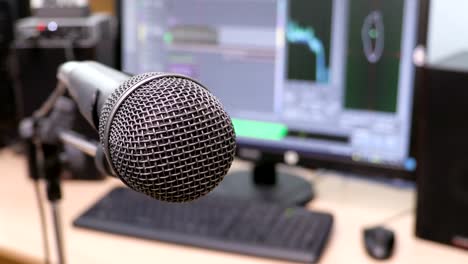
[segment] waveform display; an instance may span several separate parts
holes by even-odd
[[[385,28],[382,15],[380,11],[372,11],[365,19],[363,24],[361,33],[362,37],[363,47],[364,53],[367,59],[371,63],[377,63],[381,58],[383,54],[385,43],[384,32]]]
[[[286,38],[289,43],[296,44],[302,44],[307,46],[310,51],[315,55],[316,61],[316,74],[316,81],[320,83],[327,83],[329,79],[329,70],[326,63],[326,53],[324,45],[322,40],[316,35],[315,30],[311,27],[301,27],[297,22],[292,21],[288,23],[286,31]]]
[[[351,0],[348,26],[348,42],[346,74],[345,109],[347,109],[395,113],[397,109],[400,66],[401,45],[403,36],[404,7],[406,0],[373,0],[371,5],[368,0]]]

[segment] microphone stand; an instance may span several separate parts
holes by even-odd
[[[58,264],[66,264],[60,209],[59,204],[62,197],[61,184],[60,178],[62,170],[62,161],[61,156],[63,145],[66,144],[73,146],[84,153],[95,158],[96,165],[100,172],[106,175],[110,175],[110,169],[106,162],[102,149],[96,144],[87,140],[79,134],[70,131],[73,122],[74,104],[68,99],[62,97],[66,91],[65,85],[59,81],[57,87],[44,104],[35,112],[33,116],[22,121],[20,127],[20,133],[26,144],[29,173],[31,178],[37,182],[42,177],[46,182],[47,198],[50,203],[57,251]],[[45,240],[46,254],[48,260],[48,250],[47,243]]]
[[[58,97],[52,109],[47,117],[40,119],[37,128],[37,134],[42,147],[43,159],[43,167],[44,175],[47,185],[47,197],[50,203],[57,249],[58,261],[59,264],[66,264],[63,244],[62,229],[59,203],[62,197],[60,176],[62,172],[62,162],[61,155],[63,147],[59,136],[62,131],[69,130],[73,125],[75,106],[71,100],[63,97]]]
[[[43,166],[44,174],[46,181],[47,197],[50,204],[53,222],[54,230],[54,234],[56,243],[58,259],[58,264],[64,264],[66,263],[64,251],[64,246],[62,233],[62,229],[60,213],[60,208],[59,203],[62,197],[61,188],[61,184],[60,177],[62,169],[60,157],[61,150],[60,146],[48,144],[42,144],[42,151],[44,154],[44,161]]]
[[[37,134],[36,136],[38,122],[32,118],[30,118],[21,122],[19,133],[22,139],[24,144],[27,163],[29,178],[34,181],[34,188],[38,205],[40,219],[40,223],[42,231],[43,246],[44,254],[44,260],[45,264],[50,264],[50,258],[48,232],[47,226],[41,194],[39,181],[43,177],[41,167],[42,153],[38,151],[41,149],[38,144],[40,144],[37,140]]]
[[[59,134],[60,141],[65,144],[69,145],[77,149],[83,153],[91,157],[97,157],[98,150],[98,146],[97,144],[90,141],[85,138],[77,133],[70,131],[64,131]]]
[[[48,140],[44,140],[44,134],[40,130],[46,124],[52,124],[48,118],[35,118],[33,117],[22,121],[20,132],[27,148],[27,158],[30,177],[36,182],[43,178],[46,182],[46,186],[47,198],[50,203],[54,230],[54,236],[56,241],[58,264],[66,264],[65,258],[61,223],[60,220],[60,212],[59,203],[62,197],[60,179],[62,168],[60,156],[61,152],[60,145],[52,143],[47,143]],[[45,232],[44,236],[46,262],[48,262],[48,256],[47,235]]]
[[[81,135],[75,132],[71,131],[63,131],[59,133],[59,138],[62,143],[73,147],[90,157],[94,158],[96,168],[100,174],[105,176],[116,177],[115,174],[109,165],[104,154],[103,149],[99,145],[99,144],[93,141],[88,139]]]
[[[57,260],[59,264],[66,264],[64,246],[59,203],[62,197],[60,177],[62,170],[61,154],[62,148],[58,134],[63,130],[69,129],[73,121],[73,106],[68,99],[60,99],[65,92],[65,86],[60,82],[57,87],[46,102],[34,113],[33,117],[23,120],[20,126],[20,133],[26,144],[30,177],[37,182],[41,178],[45,178],[46,184],[47,198],[50,204],[57,250]],[[46,256],[49,256],[47,251]]]
[[[61,192],[60,177],[62,166],[61,167],[62,162],[60,156],[61,148],[57,145],[43,144],[44,162],[45,177],[47,182],[47,192],[48,200],[50,201],[53,218],[53,223],[58,256],[59,264],[66,264],[65,258],[61,226],[61,222],[59,202],[61,198]],[[69,131],[62,131],[57,134],[61,145],[66,144],[73,146],[84,153],[92,157],[95,157],[96,164],[98,168],[105,168],[104,159],[100,159],[99,157],[104,157],[103,154],[99,155],[100,151],[97,145],[92,142],[88,141],[79,134]],[[100,169],[102,174],[103,169]]]

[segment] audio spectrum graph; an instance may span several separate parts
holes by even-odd
[[[302,28],[298,23],[294,22],[289,22],[287,27],[286,34],[286,38],[289,43],[298,44],[303,44],[307,46],[311,52],[315,54],[316,60],[316,81],[320,83],[327,83],[328,81],[329,70],[326,65],[326,54],[324,46],[322,41],[317,37],[313,28],[311,27],[306,27]]]
[[[321,87],[325,87],[329,83],[331,74],[330,71],[330,54],[332,54],[332,44],[331,46],[332,35],[333,1],[328,0],[324,1],[295,0],[293,1],[287,1],[287,5],[283,8],[287,15],[282,25],[284,28],[284,37],[286,57],[287,73],[287,79],[300,86],[305,84],[309,88],[314,87],[315,84]],[[301,87],[306,88],[306,86]]]

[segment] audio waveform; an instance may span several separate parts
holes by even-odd
[[[383,20],[383,15],[378,11],[372,11],[365,19],[362,29],[361,33],[363,45],[364,53],[366,57],[369,62],[374,64],[378,62],[381,58],[383,54],[384,50],[385,42],[384,32],[385,28]]]
[[[294,22],[289,22],[287,27],[286,34],[286,38],[289,43],[298,44],[302,44],[307,45],[310,51],[315,54],[316,58],[316,81],[320,83],[328,83],[329,75],[329,70],[326,64],[326,58],[325,49],[322,41],[317,37],[313,28],[309,27],[301,27],[298,23]]]

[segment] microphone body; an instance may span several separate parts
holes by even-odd
[[[106,100],[124,81],[128,80],[131,76],[118,71],[93,61],[88,61],[84,62],[69,62],[65,63],[59,68],[57,76],[58,79],[67,86],[69,93],[77,105],[80,112],[83,116],[94,128],[98,128],[99,115]]]
[[[215,96],[210,93],[203,85],[188,77],[176,74],[155,72],[137,75],[132,77],[95,62],[69,62],[62,65],[58,72],[58,79],[66,85],[70,94],[86,120],[98,130],[101,144],[96,151],[97,157],[104,160],[111,174],[119,178],[132,189],[159,200],[171,202],[187,202],[197,199],[213,190],[222,180],[227,173],[233,161],[235,153],[235,134],[231,119]]]

